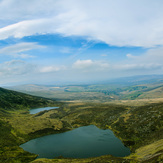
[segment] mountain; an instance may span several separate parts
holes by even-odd
[[[27,110],[34,108],[48,106],[57,106],[59,103],[55,101],[50,99],[33,96],[26,94],[17,92],[2,88],[0,88],[0,162],[29,162],[38,156],[34,155],[31,155],[30,153],[23,151],[24,150],[18,146],[29,139],[29,135],[24,132],[28,128],[33,129],[32,126],[34,125],[32,120],[30,119],[26,119],[27,117],[31,118],[31,116]],[[46,129],[47,124],[47,121],[38,119],[36,126],[40,127],[41,126],[42,127],[41,123],[42,121]],[[16,130],[13,124],[14,123],[16,123],[16,126],[22,125],[25,127],[21,130],[19,127]],[[21,120],[21,115],[23,115],[23,117]]]
[[[54,101],[44,98],[33,96],[26,94],[10,90],[2,88],[0,88],[0,108],[2,108],[6,110],[20,109],[24,109],[42,106],[52,105],[54,102]]]
[[[101,83],[106,84],[116,84],[124,86],[128,86],[142,84],[158,83],[163,82],[163,75],[140,75],[136,76],[124,77],[112,79],[107,81],[104,81]]]

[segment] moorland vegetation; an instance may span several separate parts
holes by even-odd
[[[136,92],[143,91],[143,94],[152,91],[159,92],[162,88],[161,83],[157,84],[150,87],[149,85],[140,85],[125,87],[119,89],[119,94],[115,95],[115,93],[108,95],[100,85],[100,89],[95,92],[108,96],[108,99],[104,98],[104,101],[99,102],[103,96],[96,101],[94,96],[89,100],[83,100],[84,96],[75,101],[70,101],[73,99],[67,99],[61,102],[55,101],[53,95],[53,100],[48,98],[42,98],[0,88],[0,156],[0,162],[17,162],[33,162],[35,163],[40,162],[44,163],[45,162],[161,162],[163,158],[163,113],[163,101],[158,101],[150,99],[146,100],[138,99],[132,100],[125,95]],[[111,129],[117,137],[121,139],[124,144],[129,147],[132,153],[129,156],[120,158],[109,155],[99,157],[82,159],[62,158],[63,157],[52,159],[36,159],[37,155],[24,151],[19,145],[37,137],[54,133],[59,133],[71,130],[78,127],[90,125],[91,123],[102,129]],[[40,112],[36,114],[29,114],[29,109],[44,106],[59,106],[59,108]],[[64,88],[69,93],[87,93],[86,91],[74,92],[75,86],[71,86]],[[113,100],[111,96],[120,96],[121,93],[125,101]],[[92,90],[96,86],[89,86]]]

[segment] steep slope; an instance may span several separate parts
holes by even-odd
[[[24,132],[16,129],[8,121],[14,117],[19,119],[19,113],[24,115],[28,115],[30,114],[26,111],[30,108],[48,106],[57,106],[58,104],[57,102],[44,98],[28,95],[26,94],[13,91],[2,88],[0,88],[0,162],[28,162],[34,159],[36,156],[24,151],[24,150],[19,147],[20,144],[28,140],[28,135],[24,134]],[[18,123],[23,125],[28,124],[27,119],[21,119],[23,120]],[[39,126],[40,123],[36,124]],[[27,125],[29,128],[31,127]],[[25,128],[24,126],[23,131]]]
[[[2,88],[0,88],[0,108],[2,108],[6,110],[19,109],[25,109],[33,107],[43,106],[52,105],[54,104],[54,101],[46,99],[47,98],[42,98],[21,93],[14,91],[9,90]]]

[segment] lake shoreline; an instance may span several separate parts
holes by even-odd
[[[60,108],[59,107],[53,106],[51,107],[46,107],[38,108],[34,108],[29,110],[30,114],[35,114],[45,111],[56,109]]]
[[[126,121],[133,122],[134,125],[137,125],[139,121],[134,122],[133,116],[137,116],[139,112],[128,117],[128,111],[133,112],[141,110],[141,116],[143,110],[145,113],[149,106],[136,107],[132,107],[117,105],[98,104],[83,103],[77,104],[66,104],[60,105],[60,109],[56,109],[43,112],[43,114],[39,114],[33,115],[29,114],[29,112],[25,111],[11,111],[10,117],[7,118],[8,123],[11,124],[15,131],[22,131],[16,135],[19,141],[16,145],[20,145],[32,139],[51,134],[61,133],[83,126],[94,125],[101,129],[111,129],[118,138],[125,142],[134,141],[138,144],[126,146],[130,148],[132,154],[126,158],[124,157],[116,158],[112,156],[107,155],[105,158],[105,156],[95,157],[94,159],[96,160],[104,158],[109,160],[109,158],[115,160],[137,160],[140,156],[134,153],[136,150],[143,146],[148,144],[153,143],[152,137],[149,137],[149,139],[142,139],[143,141],[136,142],[136,140],[140,140],[141,135],[138,135],[135,140],[134,137],[128,135],[134,133],[132,130],[132,123],[126,123]],[[23,153],[27,156],[34,160],[37,156],[24,151]],[[152,108],[154,110],[156,105],[156,108],[163,104],[154,104]],[[126,129],[124,125],[127,126],[130,133],[126,135]],[[72,162],[76,159],[68,159]],[[17,151],[23,150],[19,147]],[[159,136],[156,140],[161,139],[161,134],[159,139]],[[106,120],[110,118],[107,122]],[[77,161],[80,162],[80,160]]]
[[[62,133],[58,134],[54,134],[34,139],[31,140],[26,143],[21,145],[20,147],[21,147],[25,150],[32,153],[39,154],[39,158],[46,158],[53,159],[51,158],[62,156],[66,158],[82,158],[97,157],[108,154],[113,156],[116,157],[122,157],[130,155],[130,149],[124,146],[122,142],[116,137],[115,136],[112,131],[108,129],[104,130],[100,129],[93,125],[88,125],[90,126],[84,126]],[[53,155],[49,155],[53,150],[54,154]],[[96,147],[94,150],[94,146]],[[58,154],[58,150],[60,151]],[[44,155],[40,154],[43,153]],[[49,153],[46,152],[49,151]]]

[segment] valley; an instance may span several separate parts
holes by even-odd
[[[65,87],[62,95],[64,99],[54,100],[58,92],[53,90],[53,96],[48,96],[43,90],[44,97],[33,96],[1,88],[0,96],[1,94],[0,123],[0,162],[31,162],[35,163],[54,162],[110,162],[161,162],[163,158],[163,113],[163,99],[161,95],[162,83],[152,83],[144,85],[134,85],[120,88],[123,92],[119,91],[119,94],[114,93],[110,96],[118,96],[120,99],[112,98],[103,92],[99,92],[100,88],[102,91],[110,89],[105,85],[87,86],[87,91],[81,86],[66,86],[66,92],[65,91]],[[80,159],[76,158],[66,158],[60,157],[52,159],[46,159],[42,158],[36,159],[37,155],[25,151],[18,146],[32,139],[47,135],[61,133],[75,129],[84,126],[88,126],[90,125],[94,125],[100,129],[110,129],[123,143],[127,147],[131,149],[131,155],[124,157],[115,157],[108,155],[91,158]],[[49,107],[52,106],[60,107],[50,110],[41,111],[35,114],[30,114],[29,111],[32,108],[45,107]],[[141,95],[132,100],[129,98],[129,94],[138,91],[142,91]],[[88,89],[92,88],[98,91],[90,93],[95,96],[90,96]],[[140,96],[145,97],[146,94],[151,97],[158,94],[155,98],[140,98]],[[71,96],[63,95],[65,93],[69,92]],[[51,87],[44,87],[50,92]],[[39,92],[37,87],[35,91],[35,95]],[[125,98],[121,96],[120,94],[125,94]],[[55,89],[64,89],[60,87]],[[72,98],[76,95],[76,99]],[[98,95],[103,93],[103,96]]]
[[[88,102],[99,102],[97,103],[104,102],[111,102],[111,101],[115,102],[115,100],[121,101],[122,100],[144,100],[150,100],[154,99],[163,98],[163,83],[162,76],[137,76],[135,77],[123,78],[111,80],[110,81],[96,84],[86,84],[80,85],[82,84],[74,85],[38,85],[32,84],[26,85],[22,85],[10,87],[6,87],[9,89],[21,92],[30,94],[31,95],[54,99],[58,101],[64,101],[69,102],[67,101]]]

